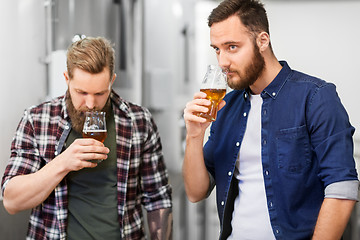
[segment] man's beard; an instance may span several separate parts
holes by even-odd
[[[79,133],[82,133],[83,127],[85,120],[85,112],[89,112],[100,111],[106,112],[106,119],[108,118],[111,111],[111,104],[110,95],[105,105],[102,109],[98,108],[91,109],[85,108],[76,110],[73,104],[70,93],[67,90],[66,95],[66,100],[65,98],[67,111],[71,121],[72,127],[72,129]]]
[[[233,89],[238,90],[240,90],[248,88],[255,83],[255,82],[260,76],[263,72],[265,68],[265,64],[264,57],[260,54],[258,46],[254,43],[254,48],[252,62],[247,66],[245,70],[245,74],[240,74],[242,73],[238,72],[237,73],[240,79],[236,82],[232,81],[228,81],[228,86]]]

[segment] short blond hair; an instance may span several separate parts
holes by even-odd
[[[115,52],[112,46],[111,42],[103,37],[87,37],[78,41],[77,41],[70,45],[67,52],[67,69],[70,80],[73,78],[73,72],[76,67],[84,71],[94,74],[102,72],[104,68],[108,67],[110,74],[109,79],[111,79],[114,74],[115,56]]]

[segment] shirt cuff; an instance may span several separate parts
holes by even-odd
[[[329,185],[325,188],[325,198],[330,198],[343,199],[354,200],[359,201],[359,181],[355,180],[350,180],[352,181],[346,181],[336,182]]]
[[[4,194],[5,188],[8,183],[10,179],[7,179],[4,183],[1,189],[1,194],[0,198],[1,200]]]

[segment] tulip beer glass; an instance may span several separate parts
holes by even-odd
[[[107,136],[105,112],[86,112],[84,125],[83,128],[83,138],[92,138],[97,140],[103,143],[105,140]]]
[[[227,82],[227,76],[219,66],[213,65],[209,65],[205,76],[202,82],[200,91],[207,93],[207,99],[211,101],[211,105],[208,106],[208,113],[199,113],[196,115],[206,119],[210,122],[216,121],[217,111],[218,105],[225,96],[226,92]]]

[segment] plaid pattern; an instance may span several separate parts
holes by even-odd
[[[171,188],[168,182],[168,176],[163,157],[159,134],[149,111],[143,107],[132,104],[120,98],[116,93],[112,91],[111,96],[115,118],[117,136],[116,140],[117,146],[118,208],[119,222],[122,233],[122,239],[145,239],[141,204],[148,211],[172,207],[171,198]],[[19,124],[11,146],[11,155],[2,180],[2,191],[6,186],[7,182],[14,176],[36,172],[60,153],[71,127],[70,120],[67,114],[64,96],[31,108],[25,111],[24,115]],[[66,239],[67,209],[67,192],[66,177],[63,180],[43,203],[33,209],[31,214],[27,239]]]

